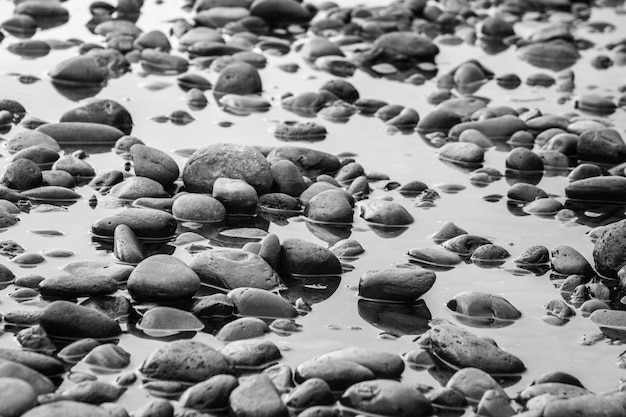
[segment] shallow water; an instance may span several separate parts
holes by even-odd
[[[369,228],[356,212],[350,238],[358,240],[367,252],[351,263],[355,269],[344,274],[334,294],[313,305],[312,312],[298,319],[304,331],[287,336],[267,335],[283,349],[284,362],[294,367],[300,362],[338,348],[354,345],[400,353],[418,348],[413,335],[394,337],[361,318],[358,306],[357,288],[359,277],[367,270],[408,262],[405,254],[410,248],[434,246],[429,236],[446,221],[452,221],[471,233],[487,237],[513,255],[502,267],[487,269],[464,263],[449,271],[438,271],[435,286],[423,298],[433,316],[455,320],[445,303],[459,292],[471,290],[501,294],[522,312],[522,318],[505,328],[469,328],[475,333],[494,338],[500,346],[520,357],[528,368],[518,383],[506,389],[511,396],[540,374],[555,370],[568,372],[579,378],[587,388],[599,392],[614,388],[626,372],[614,363],[625,347],[602,341],[590,347],[580,344],[583,335],[598,332],[598,327],[579,313],[567,324],[557,328],[538,319],[546,314],[545,303],[560,296],[547,273],[540,276],[515,274],[512,260],[530,246],[540,244],[550,248],[563,244],[572,246],[592,262],[593,242],[585,235],[595,224],[578,220],[567,222],[510,211],[505,198],[491,203],[482,198],[492,194],[505,195],[513,181],[504,178],[485,187],[475,187],[468,179],[468,170],[438,161],[436,149],[414,132],[389,134],[380,120],[356,114],[345,125],[314,118],[329,130],[325,140],[303,145],[332,153],[351,152],[367,171],[380,171],[402,184],[417,179],[436,189],[438,184],[457,183],[467,187],[454,195],[442,192],[432,208],[416,208],[414,200],[382,190],[387,181],[372,183],[371,199],[384,195],[393,197],[414,215],[416,222],[397,238],[384,238]],[[282,57],[268,56],[268,66],[261,71],[265,96],[274,104],[268,112],[239,116],[223,112],[208,93],[210,104],[201,111],[188,110],[174,76],[144,75],[139,67],[118,79],[111,80],[96,97],[117,100],[129,110],[134,120],[133,133],[148,145],[166,151],[183,167],[186,159],[173,151],[223,142],[269,147],[285,145],[270,133],[276,120],[308,120],[280,108],[279,97],[288,92],[316,91],[322,83],[335,77],[309,67],[294,53]],[[86,185],[75,189],[84,197],[63,211],[22,213],[19,223],[0,233],[0,239],[14,239],[29,251],[38,253],[48,248],[66,248],[76,252],[71,258],[46,258],[45,262],[32,268],[23,268],[2,257],[1,261],[19,276],[29,274],[55,276],[63,264],[75,260],[114,261],[113,255],[92,241],[88,230],[94,221],[117,210],[119,203],[98,194],[99,205],[91,209],[87,200],[97,192]],[[0,44],[1,98],[11,98],[23,104],[30,115],[56,122],[63,112],[78,104],[59,94],[46,78],[46,73],[58,62],[77,54],[76,47],[53,51],[44,58],[26,59],[10,53],[6,47],[16,40],[9,36]],[[618,97],[617,87],[626,81],[623,68],[615,66],[606,70],[594,70],[589,61],[600,53],[610,54],[602,46],[622,38],[623,30],[610,33],[591,33],[582,29],[575,35],[596,42],[571,69],[576,73],[576,94],[592,92]],[[415,108],[423,118],[433,107],[425,98],[437,88],[434,79],[421,86],[374,78],[359,70],[347,80],[357,87],[362,97],[375,98]],[[496,74],[515,72],[523,80],[531,74],[552,71],[535,68],[517,59],[514,48],[493,56],[474,46],[464,44],[456,46],[441,45],[437,61],[440,75],[466,59],[475,58]],[[542,109],[543,114],[575,112],[573,99],[559,105],[556,87],[549,88],[521,86],[514,90],[504,90],[491,80],[475,94],[492,98],[492,104]],[[70,23],[35,34],[34,39],[101,41],[84,27],[90,16],[85,1],[71,0],[62,4],[70,11]],[[165,20],[185,15],[177,2],[146,1],[138,25],[145,30],[160,29],[166,33],[171,25]],[[163,342],[146,337],[138,331],[122,335],[120,346],[131,354],[130,370],[137,369],[146,356]],[[286,225],[269,224],[269,230],[282,238],[297,237],[325,245],[297,216]],[[126,160],[107,149],[85,149],[96,172],[124,168]],[[564,203],[565,176],[543,176],[537,185]],[[185,126],[155,122],[150,118],[185,109],[197,120]],[[509,148],[504,142],[487,151],[484,165],[504,171],[504,161]],[[0,312],[37,307],[36,303],[19,304],[7,295],[16,289],[12,285],[0,292]],[[136,383],[119,401],[133,411],[149,395]],[[403,380],[440,385],[427,371],[405,370]],[[595,9],[590,20],[623,23],[624,17],[608,9]],[[622,134],[626,123],[623,109],[607,117]],[[0,347],[19,348],[12,332],[0,334]],[[276,65],[296,61],[302,68],[292,75],[279,70]],[[198,333],[194,338],[217,348],[223,344],[207,333]],[[15,73],[38,76],[43,80],[28,85],[20,83]],[[30,231],[50,228],[63,232],[62,236],[47,237]],[[193,255],[179,247],[172,254],[189,263]],[[7,1],[0,4],[0,16],[10,16],[13,5]],[[515,26],[518,35],[532,29],[537,23],[529,22]],[[191,68],[214,82],[218,74]],[[164,82],[172,85],[155,91],[145,87]],[[8,166],[10,156],[4,151],[0,166]],[[3,136],[8,139],[23,127],[17,126]],[[113,381],[117,375],[99,375],[102,380]],[[226,129],[217,124],[226,120],[234,124]],[[89,371],[80,363],[73,370]]]

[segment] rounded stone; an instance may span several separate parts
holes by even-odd
[[[361,207],[361,217],[369,222],[384,226],[403,226],[408,225],[414,222],[413,216],[409,213],[405,207],[394,201],[382,200],[372,200]]]
[[[281,146],[273,149],[267,156],[267,160],[271,165],[281,160],[288,160],[295,164],[299,169],[301,174],[309,178],[314,179],[323,174],[334,175],[340,169],[341,165],[339,158],[337,156],[321,151],[304,147],[288,146]]]
[[[352,223],[353,219],[353,211],[352,206],[346,197],[344,191],[337,189],[332,189],[323,191],[310,199],[305,209],[304,213],[307,218],[314,221],[336,223]]]
[[[439,149],[439,158],[445,161],[449,161],[455,163],[471,165],[476,165],[481,164],[484,160],[484,149],[480,146],[474,143],[468,142],[452,142],[446,144]]]
[[[121,331],[118,323],[103,313],[91,308],[85,307],[66,301],[54,301],[45,308],[40,321],[41,326],[49,336],[55,337],[75,339],[86,338],[111,338],[119,336]]]
[[[279,192],[295,197],[299,196],[306,188],[306,185],[302,176],[302,174],[294,162],[286,159],[281,159],[271,164],[271,170],[274,184],[273,186],[273,190]]]
[[[97,99],[73,109],[67,111],[63,113],[59,121],[62,122],[83,122],[98,123],[112,126],[120,130],[127,135],[131,134],[133,122],[132,117],[126,108],[116,101],[109,99]]]
[[[198,275],[203,285],[226,289],[231,289],[241,287],[251,287],[270,290],[276,288],[279,282],[278,275],[263,258],[253,253],[241,250],[224,248],[206,251],[194,258],[190,265],[191,269]]]
[[[606,129],[597,129],[585,131],[581,134],[577,144],[578,159],[584,161],[615,165],[626,161],[626,145],[619,132],[614,129],[604,128]]]
[[[255,317],[241,317],[228,323],[221,328],[215,336],[219,340],[226,342],[251,338],[260,337],[271,331],[267,323],[262,319]]]
[[[353,361],[362,365],[371,370],[377,378],[394,379],[399,379],[405,368],[404,360],[398,355],[390,352],[380,351],[362,347],[352,346],[332,351],[319,357],[320,360],[326,359],[341,360],[346,360]]]
[[[42,171],[36,163],[29,159],[22,158],[13,161],[6,167],[5,171],[0,180],[0,183],[10,188],[22,191],[33,188],[38,187],[42,185]]]
[[[114,145],[119,138],[125,135],[122,131],[115,127],[100,123],[86,122],[60,122],[45,124],[38,127],[36,131],[44,133],[55,139],[61,145]]]
[[[106,217],[100,219],[93,223],[91,230],[94,235],[106,238],[112,238],[116,227],[120,224],[125,224],[133,230],[139,239],[167,239],[172,237],[176,231],[177,225],[176,219],[170,214],[156,209],[140,208],[128,208]]]
[[[360,279],[358,289],[359,296],[369,299],[394,302],[413,302],[422,296],[434,285],[436,278],[435,273],[427,270],[407,268],[389,268],[387,269],[371,270],[366,272]]]
[[[595,266],[598,273],[609,278],[614,278],[618,276],[618,272],[626,263],[626,220],[622,220],[607,226],[606,230],[596,242],[593,249],[593,257]]]
[[[308,276],[331,275],[340,275],[342,272],[341,264],[338,258],[329,250],[317,244],[296,238],[288,238],[282,242],[281,248],[280,265],[280,272],[286,276]]]
[[[177,196],[172,205],[172,214],[178,219],[182,221],[209,222],[222,222],[226,217],[226,210],[224,206],[220,201],[209,195],[205,194],[188,193]]]
[[[212,193],[213,197],[221,202],[225,208],[228,214],[243,215],[255,215],[258,199],[257,193],[254,187],[249,184],[244,180],[220,177],[215,180]]]
[[[130,147],[130,154],[133,161],[134,172],[137,176],[150,178],[158,182],[165,187],[169,186],[178,179],[180,172],[178,165],[173,158],[161,150],[141,144],[135,144]]]
[[[340,400],[342,405],[369,415],[379,415],[403,417],[420,416],[427,416],[433,414],[434,410],[429,400],[421,393],[413,387],[398,381],[386,379],[378,379],[374,380],[360,382],[349,387],[343,394]]]
[[[232,301],[239,315],[263,318],[283,318],[292,319],[298,316],[297,310],[286,300],[279,295],[269,291],[258,288],[246,287],[240,287],[232,290],[227,294],[228,298]]]
[[[26,382],[20,379],[14,378],[8,378],[2,377],[0,380],[0,404],[2,404],[2,415],[5,417],[18,417],[37,405],[37,395],[31,386]]]
[[[219,95],[232,94],[246,95],[249,94],[259,94],[263,90],[261,78],[256,68],[248,63],[241,62],[235,63],[229,65],[221,71],[213,89],[214,93]]]
[[[541,160],[540,156],[528,149],[522,147],[518,147],[510,151],[506,158],[506,167],[513,170],[526,172],[533,171],[531,172],[543,171],[544,167],[543,161]]]
[[[308,10],[299,3],[292,0],[255,0],[250,6],[250,15],[262,18],[270,27],[284,27],[293,24],[301,24],[309,22],[312,17]]]
[[[200,288],[201,282],[197,274],[181,260],[172,256],[162,254],[158,254],[149,257],[142,261],[137,266],[131,273],[128,279],[127,286],[130,294],[136,301],[161,302],[182,300],[191,298]]]
[[[183,170],[183,180],[188,191],[202,193],[211,193],[216,179],[222,177],[236,179],[242,179],[255,188],[259,196],[270,191],[273,180],[270,165],[263,155],[256,149],[252,147],[225,143],[216,143],[200,149],[193,153],[188,160]]]
[[[108,71],[106,67],[101,66],[95,57],[87,55],[82,55],[69,58],[57,64],[49,73],[50,78],[56,83],[75,87],[99,85],[103,84],[108,79]]]
[[[115,185],[110,189],[109,194],[112,197],[123,200],[128,200],[132,201],[141,198],[164,198],[170,196],[164,189],[162,184],[148,177],[136,176],[138,177],[130,177]]]
[[[220,353],[206,344],[190,340],[178,340],[163,344],[146,358],[139,370],[145,377],[161,380],[167,380],[197,383],[219,374],[233,374],[234,366]]]

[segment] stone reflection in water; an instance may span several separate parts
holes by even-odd
[[[384,332],[398,337],[408,335],[419,335],[428,330],[428,323],[432,317],[430,312],[424,300],[419,300],[414,304],[402,304],[388,303],[359,299],[357,303],[358,311],[360,317],[373,326]]]

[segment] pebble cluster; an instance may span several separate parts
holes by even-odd
[[[181,17],[168,20],[169,32],[142,26],[143,0],[96,1],[16,0],[12,15],[0,23],[0,41],[27,63],[61,50],[75,51],[49,68],[45,77],[59,94],[75,103],[53,122],[30,113],[19,97],[0,97],[0,129],[9,158],[0,178],[0,228],[19,231],[22,218],[45,212],[70,212],[76,203],[113,207],[86,227],[101,258],[75,259],[75,251],[56,247],[32,253],[11,238],[0,242],[0,282],[12,308],[0,307],[6,332],[12,334],[19,347],[0,347],[0,417],[56,417],[329,416],[625,416],[626,396],[621,380],[607,393],[588,390],[578,377],[563,370],[534,370],[536,376],[514,396],[505,390],[529,372],[520,351],[471,331],[515,326],[526,310],[498,293],[469,288],[447,299],[444,316],[433,317],[423,298],[451,271],[468,265],[523,276],[548,275],[561,294],[546,302],[543,324],[561,329],[578,314],[598,327],[585,343],[626,341],[626,218],[626,144],[612,117],[623,112],[626,87],[617,85],[610,95],[592,91],[577,95],[574,66],[592,51],[603,51],[589,61],[595,72],[626,64],[626,40],[600,45],[576,34],[579,29],[608,34],[616,27],[591,19],[599,6],[623,13],[621,2],[400,0],[387,5],[343,7],[340,2],[305,3],[294,0],[199,0],[182,2]],[[510,248],[487,233],[474,235],[453,221],[443,222],[431,235],[432,246],[405,245],[405,262],[360,269],[358,262],[366,249],[350,233],[358,222],[381,239],[397,239],[413,227],[418,211],[436,208],[438,200],[465,190],[459,182],[430,186],[417,178],[403,183],[360,165],[358,153],[331,154],[314,145],[332,135],[327,123],[344,124],[359,116],[377,119],[390,138],[414,135],[434,149],[440,164],[466,173],[472,185],[482,189],[507,178],[506,194],[489,194],[486,202],[505,200],[511,215],[596,226],[588,232],[593,242],[592,262],[568,241],[548,249],[539,242],[513,257]],[[415,337],[414,348],[401,354],[360,346],[342,346],[291,365],[284,362],[285,348],[275,340],[302,332],[302,318],[317,313],[315,304],[331,297],[346,274],[359,274],[353,286],[360,316],[390,338]],[[137,123],[170,123],[182,127],[197,121],[205,107],[214,105],[235,118],[268,112],[277,107],[295,118],[276,121],[271,131],[279,146],[247,145],[211,138],[197,148],[172,152],[152,146],[150,139],[132,135]],[[155,91],[177,83],[187,108],[139,122],[121,101],[101,97],[111,84],[133,73],[163,77],[144,86]],[[429,111],[362,96],[350,79],[359,74],[416,88],[429,83],[437,87],[426,99]],[[515,72],[497,73],[473,57],[440,72],[438,59],[442,50],[464,44],[493,56],[514,48],[518,59],[539,71],[523,81]],[[558,114],[531,107],[496,105],[478,92],[490,82],[507,92],[525,85],[556,90],[565,111]],[[331,77],[315,91],[284,92],[271,99],[262,74],[275,58],[293,55],[297,61],[277,65],[286,77],[298,72],[301,64]],[[37,35],[70,22],[70,6],[88,8],[91,19],[84,24],[96,40],[44,41]],[[160,341],[141,359],[119,341],[130,336]],[[70,258],[57,275],[19,274],[58,257]],[[102,169],[92,154],[104,148],[126,161],[122,169]],[[539,186],[544,175],[568,179],[558,196]],[[316,239],[280,233],[280,227],[302,221]],[[120,398],[140,386],[146,396],[134,410],[120,404]],[[408,381],[406,373],[426,369],[440,386]],[[51,238],[64,235],[52,225],[29,232]],[[502,166],[489,166],[489,154],[506,148]],[[516,30],[520,22],[537,22],[535,29],[523,35]],[[24,85],[43,81],[35,75],[15,74]],[[199,331],[216,343],[199,340]]]

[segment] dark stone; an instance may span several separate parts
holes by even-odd
[[[46,307],[40,321],[41,327],[52,337],[57,337],[77,339],[82,338],[111,338],[119,336],[121,332],[120,328],[117,322],[106,315],[96,310],[78,305],[67,301],[54,301]]]

